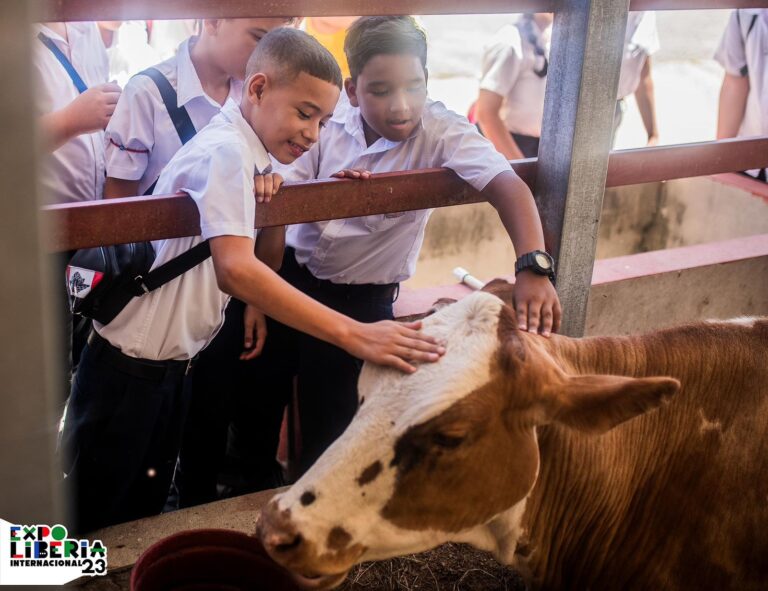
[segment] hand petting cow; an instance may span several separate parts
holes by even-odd
[[[309,587],[332,589],[357,562],[422,551],[448,541],[467,542],[522,570],[534,589],[763,590],[768,582],[768,318],[694,324],[639,336],[574,339],[555,335],[550,340],[516,330],[513,310],[497,296],[480,292],[444,308],[424,320],[424,331],[444,341],[447,352],[437,364],[425,364],[412,376],[366,363],[360,378],[360,409],[348,429],[290,490],[275,497],[263,511],[257,530],[270,555]]]

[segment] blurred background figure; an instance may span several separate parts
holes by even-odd
[[[732,13],[714,58],[724,67],[725,73],[720,91],[717,128],[717,139],[736,137],[760,136],[768,134],[768,9],[739,9]],[[751,176],[766,182],[766,169],[744,171]]]
[[[552,13],[529,13],[523,15],[516,24],[504,26],[496,35],[484,52],[479,94],[469,119],[475,119],[484,135],[493,143],[497,150],[510,160],[537,156],[543,116],[544,100],[553,17]]]
[[[360,16],[348,16],[344,17],[306,17],[304,20],[304,30],[311,35],[321,43],[335,58],[339,64],[341,69],[343,78],[346,79],[350,74],[345,54],[343,48],[347,30]]]
[[[159,54],[149,43],[149,37],[147,21],[99,21],[98,24],[102,38],[104,42],[109,60],[110,79],[116,81],[120,86],[124,86],[132,75],[162,60]]]
[[[653,146],[658,144],[658,134],[654,88],[651,64],[651,56],[660,49],[655,12],[629,12],[617,97],[617,105],[614,123],[614,144],[617,131],[623,119],[626,108],[626,98],[633,93],[647,134],[647,146]]]
[[[181,43],[192,36],[199,33],[200,25],[199,20],[189,19],[183,19],[179,20],[161,20],[147,21],[149,44],[157,54],[157,61],[163,61],[171,57],[175,56],[178,48]]]

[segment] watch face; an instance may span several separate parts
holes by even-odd
[[[535,260],[538,265],[542,268],[548,270],[551,268],[551,264],[549,258],[542,254],[538,252],[535,256]]]

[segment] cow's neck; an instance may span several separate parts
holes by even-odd
[[[748,327],[718,327],[699,325],[637,337],[576,339],[554,338],[545,345],[568,373],[590,374],[595,373],[634,376],[671,376],[681,380],[682,391],[673,398],[669,408],[634,419],[599,437],[585,435],[554,424],[539,429],[541,472],[529,500],[524,525],[530,538],[530,568],[545,588],[601,587],[596,577],[614,577],[613,589],[631,582],[614,579],[633,572],[652,578],[650,564],[627,565],[627,545],[637,545],[637,560],[654,555],[659,572],[663,572],[665,560],[673,561],[676,548],[665,547],[666,540],[646,537],[644,532],[668,531],[662,520],[674,520],[677,516],[656,516],[654,496],[646,492],[664,490],[664,484],[688,478],[697,483],[700,474],[687,474],[693,465],[700,465],[719,448],[718,429],[726,430],[739,412],[757,412],[763,395],[755,391],[756,376],[768,379],[767,337],[747,333]],[[675,457],[669,450],[681,450],[702,456]],[[618,555],[622,564],[615,568]]]

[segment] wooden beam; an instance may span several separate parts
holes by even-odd
[[[546,94],[535,196],[543,219],[546,244],[557,261],[557,286],[563,308],[563,333],[572,336],[582,336],[584,328],[611,142],[617,91],[629,0],[564,0],[555,16]]]
[[[385,15],[394,14],[475,14],[555,11],[558,0],[476,0],[471,3],[461,0],[322,0],[273,0],[258,2],[251,0],[165,0],[34,0],[41,21],[124,20],[236,17],[303,16]],[[631,10],[682,10],[762,7],[767,6],[765,0],[631,0]]]
[[[285,185],[273,203],[257,205],[257,227],[263,227],[320,220],[473,203],[481,198],[451,172],[440,169],[402,172],[374,175],[370,181],[317,181]],[[47,228],[46,247],[55,251],[118,243],[193,235],[199,232],[199,218],[193,202],[182,195],[167,195],[49,206],[41,211]],[[611,187],[721,173],[768,166],[768,137],[725,141],[627,150],[612,153],[609,162],[606,186]],[[512,162],[513,168],[533,190],[535,185],[537,160],[527,159]],[[545,210],[543,216],[546,227],[550,213]]]
[[[63,280],[58,282],[54,291],[41,250],[36,187],[33,72],[29,6],[27,0],[1,0],[0,5],[0,76],[5,83],[0,98],[0,249],[6,259],[6,270],[0,295],[0,307],[3,311],[3,337],[0,341],[0,451],[0,517],[15,523],[32,524],[61,522],[63,504],[60,495],[61,471],[54,456],[57,412],[63,399],[62,393],[54,386],[64,386],[64,380],[57,381],[54,348],[60,341],[56,336],[58,325],[53,319],[52,306],[53,292],[64,298]]]

